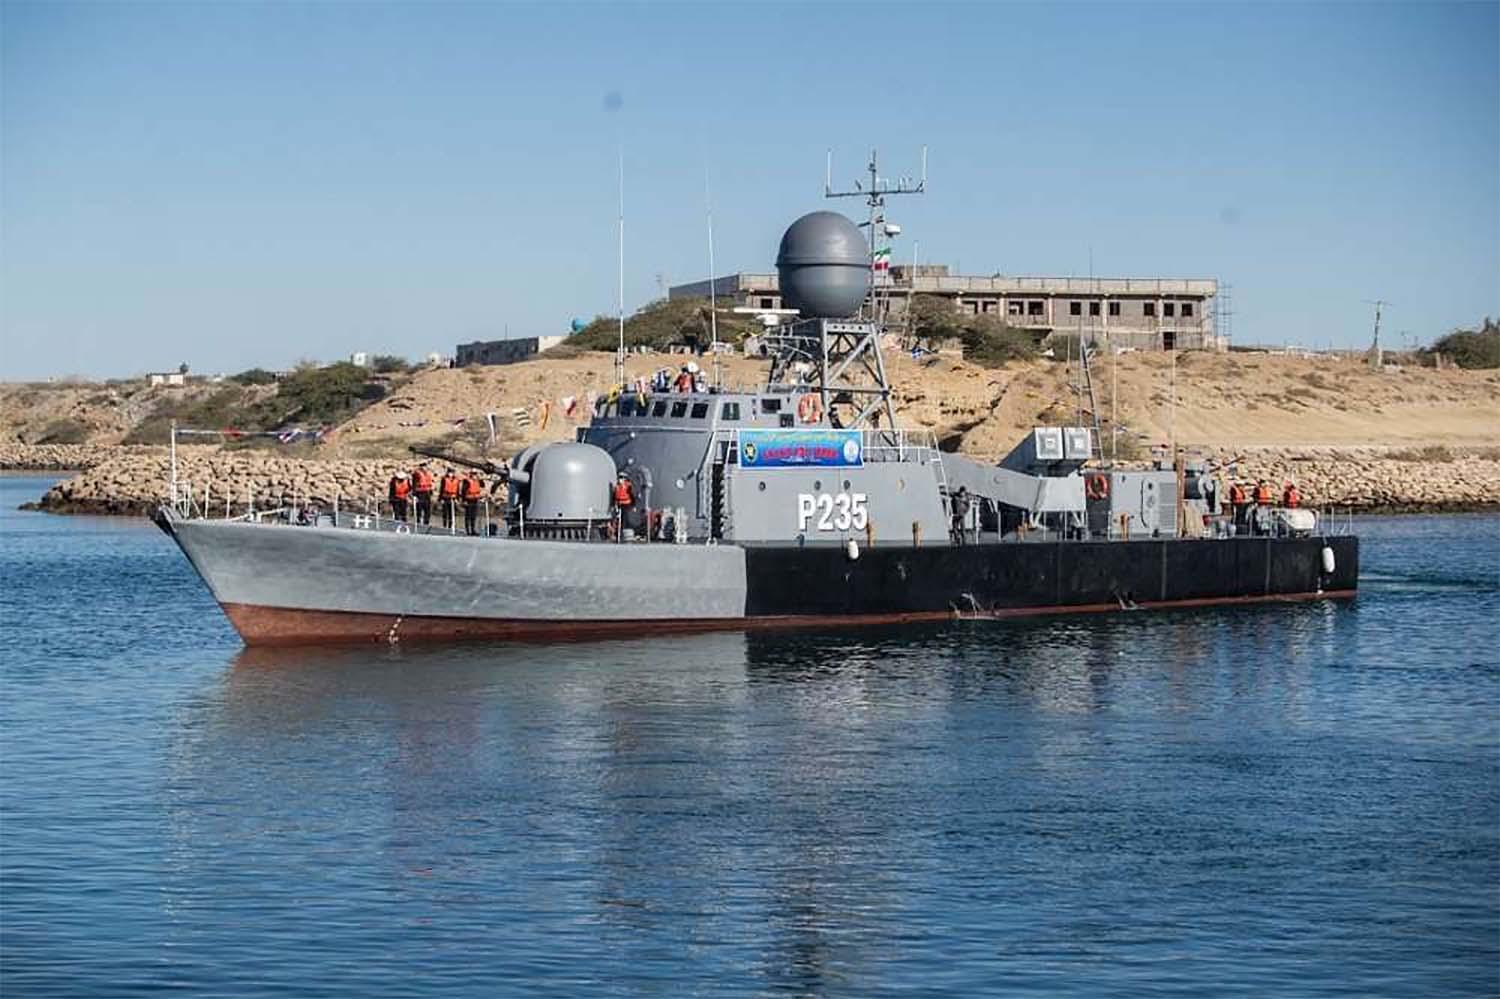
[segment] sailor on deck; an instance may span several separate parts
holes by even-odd
[[[428,468],[424,463],[412,472],[413,492],[415,496],[415,519],[418,524],[429,525],[434,479]]]
[[[389,485],[388,496],[395,520],[402,522],[407,520],[408,499],[411,491],[408,475],[404,472],[398,472],[390,481]]]
[[[1249,496],[1246,489],[1242,483],[1236,481],[1231,484],[1228,494],[1229,503],[1233,516],[1233,522],[1238,527],[1242,527],[1246,524],[1250,507]]]
[[[617,538],[622,536],[623,528],[636,528],[634,485],[625,471],[618,474],[616,483],[611,494],[611,500],[616,512]]]
[[[449,467],[445,471],[438,484],[439,500],[443,527],[451,530],[454,524],[456,509],[459,500],[461,480],[456,474],[453,468]]]
[[[952,519],[952,532],[955,542],[960,545],[964,544],[969,514],[971,506],[970,499],[966,486],[960,485],[952,497],[950,502]]]
[[[484,486],[482,481],[476,473],[471,471],[462,482],[461,493],[464,507],[465,531],[467,535],[475,536],[479,535],[478,524],[478,512],[479,504],[484,495]]]

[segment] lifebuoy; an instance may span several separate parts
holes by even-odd
[[[400,534],[405,534],[410,533],[410,528],[405,524],[398,524],[395,529],[395,533]]]
[[[1102,473],[1094,473],[1087,476],[1085,480],[1085,493],[1087,498],[1091,500],[1103,500],[1108,498],[1110,487],[1108,476]]]
[[[798,418],[803,423],[817,423],[822,421],[823,409],[821,398],[818,394],[808,393],[800,397],[797,407]]]

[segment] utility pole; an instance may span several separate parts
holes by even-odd
[[[1380,370],[1383,366],[1383,355],[1379,340],[1380,328],[1383,308],[1393,303],[1383,300],[1366,300],[1366,304],[1373,304],[1375,310],[1372,343],[1368,356],[1368,362],[1373,369]]]

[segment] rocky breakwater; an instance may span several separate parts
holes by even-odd
[[[141,445],[126,446],[87,444],[28,444],[9,442],[0,444],[0,471],[52,471],[89,469],[104,461],[124,455],[140,455],[167,454],[167,449],[159,446]]]
[[[1307,505],[1350,509],[1367,512],[1458,512],[1500,509],[1500,447],[1471,450],[1444,447],[1412,448],[1369,448],[1263,449],[1241,455],[1234,465],[1234,478],[1252,484],[1264,478],[1278,493],[1287,481],[1296,483]],[[1235,457],[1221,452],[1220,461]]]
[[[284,457],[262,451],[236,450],[197,446],[178,449],[178,493],[214,515],[243,513],[251,504],[258,511],[311,500],[329,509],[337,501],[342,508],[361,510],[386,498],[389,480],[397,471],[409,470],[411,464],[387,460],[321,460]],[[28,508],[51,512],[120,515],[149,515],[171,495],[171,460],[167,448],[153,448],[145,452],[122,449],[55,486]]]

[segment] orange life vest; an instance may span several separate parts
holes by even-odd
[[[415,491],[419,493],[430,493],[433,488],[433,478],[430,472],[423,469],[418,469],[412,475]]]
[[[392,479],[391,488],[391,495],[397,499],[406,499],[410,491],[410,485],[406,479]]]
[[[621,480],[616,483],[613,494],[615,504],[619,507],[625,507],[633,505],[634,500],[633,491],[629,480]]]
[[[467,501],[476,501],[482,498],[483,492],[483,486],[480,480],[475,476],[471,475],[464,480],[463,485],[463,498]]]
[[[1270,488],[1264,485],[1258,485],[1255,490],[1255,501],[1257,505],[1267,506],[1272,503],[1272,494]]]
[[[459,496],[460,481],[457,477],[445,475],[440,481],[440,493],[443,498],[448,499],[453,499]]]
[[[1231,505],[1236,506],[1244,505],[1247,501],[1246,492],[1240,484],[1236,483],[1231,486],[1229,493],[1229,501]]]
[[[1300,495],[1295,486],[1288,486],[1284,492],[1283,501],[1283,505],[1288,508],[1297,508],[1300,504]]]

